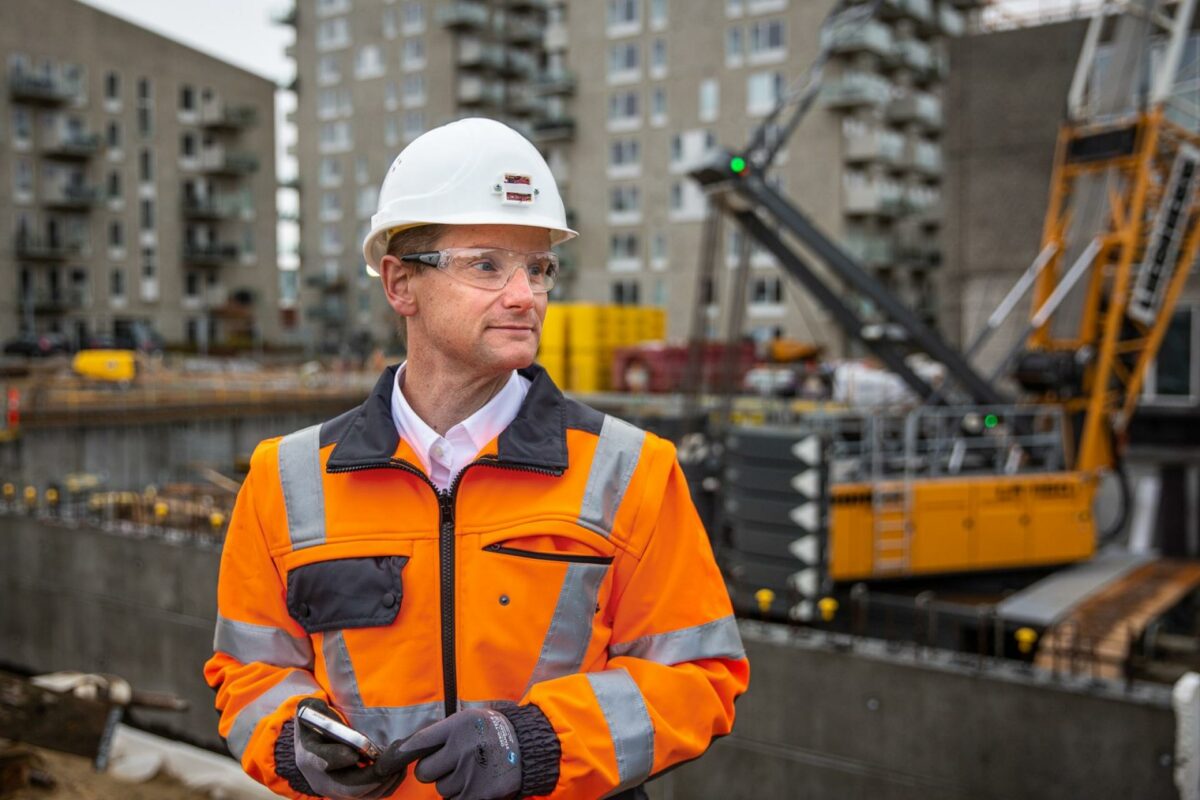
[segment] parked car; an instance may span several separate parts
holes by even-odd
[[[23,334],[8,341],[4,345],[3,350],[6,355],[17,355],[29,357],[45,357],[58,354],[66,354],[71,352],[71,346],[69,341],[64,335],[56,333],[45,333],[41,334]]]
[[[146,323],[139,322],[122,326],[113,334],[94,334],[88,337],[83,345],[83,349],[107,349],[132,350],[142,353],[159,353],[163,351],[164,341],[161,335],[152,327]]]

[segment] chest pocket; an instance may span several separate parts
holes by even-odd
[[[292,569],[287,576],[287,607],[290,614],[308,634],[341,629],[390,625],[397,617],[403,595],[402,571],[408,560],[408,556],[381,556],[337,559],[311,563]]]

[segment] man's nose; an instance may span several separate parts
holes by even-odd
[[[516,268],[510,276],[502,292],[504,304],[508,306],[527,307],[533,305],[534,295],[527,270],[523,265]]]

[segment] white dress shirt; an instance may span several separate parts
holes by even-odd
[[[503,387],[482,407],[466,419],[450,428],[442,437],[414,412],[402,390],[406,367],[406,361],[397,371],[391,406],[393,421],[401,438],[412,447],[432,482],[441,490],[446,491],[463,467],[473,460],[480,450],[508,426],[515,417],[532,383],[514,371]]]

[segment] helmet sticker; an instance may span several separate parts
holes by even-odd
[[[501,182],[495,185],[494,190],[499,193],[502,204],[509,205],[529,205],[533,203],[536,196],[540,192],[532,187],[532,176],[528,174],[507,172],[502,175]]]

